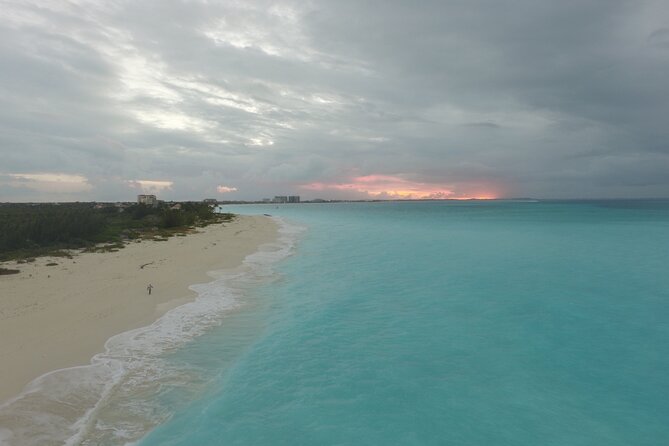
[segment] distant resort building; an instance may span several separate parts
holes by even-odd
[[[158,201],[155,195],[138,195],[137,198],[137,203],[139,204],[143,204],[149,206],[157,206],[158,202]]]
[[[214,198],[207,198],[203,200],[203,203],[210,204],[218,204],[218,200]]]
[[[300,203],[300,196],[275,196],[273,200],[270,202],[275,203]],[[265,200],[264,198],[263,203]]]

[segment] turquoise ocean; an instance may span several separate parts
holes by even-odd
[[[139,445],[561,445],[669,445],[669,201],[455,201],[316,204],[229,207],[225,210],[247,214],[267,213],[306,229],[300,236],[295,254],[275,266],[280,277],[253,290],[254,308],[234,316],[175,355],[174,360],[217,369],[202,396],[180,407],[170,419],[145,436]]]
[[[544,201],[520,200],[348,203],[224,206],[223,211],[244,214],[271,214],[282,226],[282,240],[248,259],[245,269],[229,272],[201,288],[200,307],[172,312],[178,323],[165,323],[160,336],[141,334],[153,343],[135,345],[138,357],[151,350],[134,368],[124,365],[122,392],[115,390],[80,429],[71,444],[206,445],[286,445],[643,446],[669,445],[669,201]]]

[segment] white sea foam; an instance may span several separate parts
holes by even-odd
[[[105,352],[93,357],[90,365],[52,371],[31,382],[20,395],[0,406],[0,445],[66,445],[118,443],[129,444],[139,439],[150,429],[169,417],[171,408],[155,403],[151,397],[157,395],[163,387],[172,386],[195,389],[204,384],[198,370],[187,366],[167,366],[164,356],[221,323],[230,311],[244,304],[244,289],[272,280],[275,276],[272,265],[293,253],[296,238],[305,229],[276,218],[280,226],[278,241],[260,247],[258,251],[246,257],[242,266],[233,270],[212,272],[216,279],[209,283],[193,285],[189,287],[199,295],[195,300],[173,309],[149,326],[122,333],[111,338],[105,343]]]

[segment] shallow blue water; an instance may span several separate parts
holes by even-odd
[[[241,213],[269,213],[308,227],[295,254],[278,266],[282,279],[249,292],[249,306],[172,357],[206,371],[211,381],[203,397],[184,405],[165,423],[148,434],[140,445],[608,445],[658,446],[669,443],[669,201],[590,202],[427,202],[327,204],[234,207],[229,210]]]

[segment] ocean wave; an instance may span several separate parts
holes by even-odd
[[[240,267],[230,270],[210,272],[215,279],[211,282],[189,286],[198,295],[194,300],[169,311],[151,325],[115,335],[106,342],[104,352],[93,356],[90,365],[67,368],[50,372],[32,381],[21,394],[0,406],[0,444],[6,446],[105,444],[133,443],[143,436],[147,431],[169,418],[174,408],[155,399],[165,387],[188,389],[195,394],[206,385],[206,378],[195,368],[184,365],[167,364],[165,355],[175,351],[222,322],[227,314],[244,304],[245,290],[277,278],[272,265],[293,253],[297,238],[304,228],[290,224],[279,218],[273,217],[279,224],[279,236],[275,242],[262,245],[257,252],[247,256]]]

